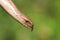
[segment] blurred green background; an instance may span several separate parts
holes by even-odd
[[[31,19],[34,24],[34,29],[31,33],[30,29],[25,28],[24,26],[19,23],[14,19],[1,7],[0,8],[0,40],[60,40],[60,0],[12,0],[20,11],[22,12]]]

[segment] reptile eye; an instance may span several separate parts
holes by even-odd
[[[32,24],[30,22],[26,20],[25,22],[28,24]]]
[[[30,21],[26,20],[25,23],[25,24],[31,28],[31,31],[33,31],[33,25]]]

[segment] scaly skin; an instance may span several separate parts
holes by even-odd
[[[24,26],[25,24],[25,27],[29,28],[33,28],[33,24],[32,23],[24,14],[20,12],[11,0],[0,0],[0,4],[9,14],[19,22],[23,24]]]

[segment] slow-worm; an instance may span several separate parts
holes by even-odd
[[[29,28],[33,28],[33,24],[30,19],[27,18],[24,14],[20,12],[12,1],[13,0],[0,0],[0,4],[9,14],[19,22],[23,24],[24,26],[25,24],[25,27]]]

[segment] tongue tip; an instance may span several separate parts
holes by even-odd
[[[31,27],[31,31],[33,31],[33,24]]]

